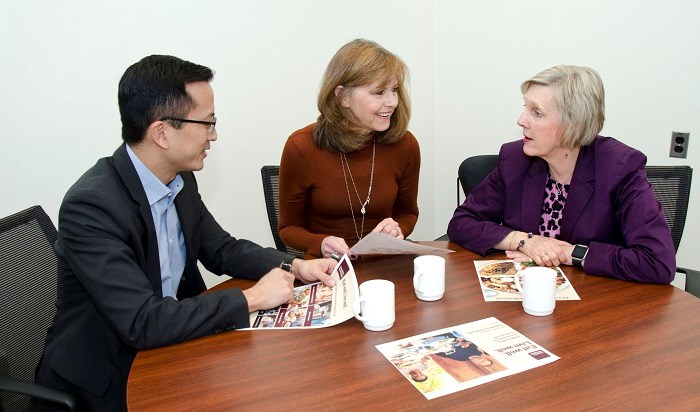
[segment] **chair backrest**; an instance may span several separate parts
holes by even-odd
[[[498,159],[498,155],[477,155],[465,159],[460,165],[458,170],[457,187],[457,206],[460,206],[460,184],[465,196],[495,169],[497,164]]]
[[[40,206],[34,206],[0,220],[0,376],[28,382],[34,382],[36,367],[42,354],[46,335],[56,310],[57,261],[53,248],[53,244],[57,238],[56,228]],[[0,409],[8,411],[23,410],[28,409],[30,397],[11,392],[2,392]]]
[[[268,218],[274,241],[278,250],[294,256],[303,256],[304,253],[285,244],[279,236],[278,230],[279,214],[279,166],[268,165],[261,168],[261,173],[265,200]]]
[[[667,223],[670,229],[676,251],[677,251],[682,237],[686,218],[689,200],[692,177],[692,168],[688,166],[646,166],[646,172],[647,178],[651,184],[656,197],[662,205]]]

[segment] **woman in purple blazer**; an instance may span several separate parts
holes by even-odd
[[[517,122],[523,130],[523,140],[504,144],[501,148],[496,169],[470,193],[463,204],[457,208],[448,226],[449,239],[481,255],[504,249],[508,257],[519,262],[532,261],[541,266],[574,265],[583,267],[586,273],[635,281],[667,284],[673,280],[675,273],[675,248],[661,208],[645,175],[646,156],[610,137],[597,136],[604,124],[604,91],[602,81],[595,70],[585,67],[561,65],[543,71],[521,84],[525,107]]]

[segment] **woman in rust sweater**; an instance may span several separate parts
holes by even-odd
[[[343,46],[333,57],[324,74],[318,98],[319,117],[317,122],[295,132],[288,138],[280,161],[279,194],[280,208],[279,235],[285,243],[312,256],[329,257],[333,254],[341,255],[370,232],[381,232],[402,239],[413,231],[418,215],[417,197],[420,163],[420,152],[417,140],[407,129],[410,116],[410,102],[404,86],[407,68],[400,58],[371,41],[357,39]]]

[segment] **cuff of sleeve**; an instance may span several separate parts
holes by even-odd
[[[250,314],[248,311],[248,303],[243,292],[239,289],[231,289],[224,291],[221,291],[228,296],[223,297],[224,302],[234,305],[230,309],[228,319],[215,325],[213,332],[218,333],[225,331],[250,327]]]
[[[312,256],[317,258],[322,257],[321,251],[321,247],[323,240],[328,236],[326,235],[314,235],[314,237],[311,245],[307,251],[305,252],[308,254]]]

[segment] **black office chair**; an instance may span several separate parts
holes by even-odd
[[[460,184],[466,198],[473,188],[474,188],[480,183],[496,168],[498,160],[498,155],[477,155],[465,159],[460,165],[458,170],[457,185],[457,206],[461,206],[460,197]]]
[[[460,195],[460,187],[467,197],[471,190],[475,187],[489,175],[496,167],[498,159],[498,155],[478,155],[467,158],[463,160],[458,169],[458,173],[456,190],[457,194],[457,207],[461,206]],[[449,240],[448,234],[446,234],[434,240],[440,241]]]
[[[0,326],[0,402],[0,411],[20,411],[29,409],[31,399],[47,401],[54,405],[69,410],[76,410],[77,403],[72,395],[34,383],[35,370],[42,354],[47,331],[51,323],[56,310],[57,260],[52,246],[57,238],[56,228],[39,205],[0,219]]]
[[[268,218],[274,241],[278,250],[294,256],[302,257],[304,254],[303,252],[286,245],[279,236],[278,230],[279,214],[279,166],[268,165],[261,168],[261,173],[265,200]]]
[[[682,237],[688,208],[692,176],[692,168],[688,166],[646,166],[647,178],[651,184],[656,197],[662,205],[667,223],[670,229],[676,252],[677,251]],[[676,272],[686,274],[686,283],[685,290],[694,295],[700,297],[700,272],[690,269],[678,267]]]

